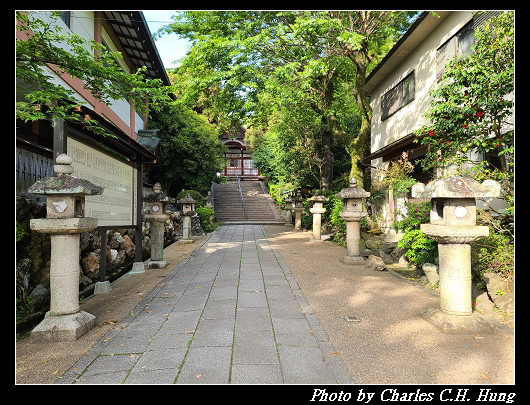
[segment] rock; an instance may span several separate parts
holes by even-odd
[[[403,255],[406,251],[406,250],[407,249],[396,246],[390,254],[393,258],[395,262],[398,262]]]
[[[430,284],[436,284],[439,280],[439,269],[437,265],[429,263],[425,263],[422,267],[422,269],[424,272]]]
[[[31,261],[28,259],[23,259],[16,262],[16,292],[17,298],[22,299],[26,296],[29,286],[31,274]]]
[[[399,267],[406,268],[408,267],[408,263],[409,264],[404,255],[401,255],[401,256],[398,261],[397,264]]]
[[[515,308],[514,307],[514,294],[512,293],[506,293],[503,295],[497,295],[497,296],[494,300],[495,305],[503,312],[506,313],[513,313]]]
[[[108,244],[111,248],[112,249],[118,249],[120,245],[123,241],[123,238],[119,232],[114,232],[112,236],[109,240]]]
[[[124,250],[127,257],[132,258],[134,257],[135,251],[135,246],[131,239],[128,235],[124,235],[126,236],[123,236],[123,241],[121,245],[120,244],[120,248]]]
[[[391,254],[397,247],[398,242],[385,242],[379,247],[387,254]]]
[[[115,253],[117,254],[113,255],[112,266],[114,269],[118,268],[124,263],[126,258],[126,254],[124,250],[114,251],[116,250],[111,250],[111,252],[117,252]]]
[[[365,267],[372,268],[372,270],[382,271],[387,269],[386,265],[382,259],[377,256],[373,255],[369,255]]]
[[[389,254],[383,249],[378,249],[374,251],[374,255],[380,257],[383,261],[385,263],[393,263],[394,261],[393,257]]]
[[[82,259],[82,264],[83,270],[86,275],[92,279],[99,278],[99,264],[101,249],[96,249],[95,251],[89,252],[87,256]]]
[[[142,255],[144,256],[150,253],[151,249],[151,241],[149,236],[144,236],[142,240]]]
[[[198,215],[191,217],[191,236],[204,236],[205,234],[200,222],[200,217]]]
[[[500,274],[492,272],[487,272],[482,275],[482,279],[484,280],[489,295],[492,300],[495,301],[495,297],[497,296],[497,292],[501,292],[504,291],[507,285],[503,280]]]
[[[92,248],[94,237],[94,233],[92,232],[82,232],[80,236],[80,250],[82,254],[87,252]]]
[[[503,312],[514,312],[514,296],[513,292],[510,288],[511,286],[509,282],[503,278],[499,273],[487,272],[482,275],[482,278],[486,284],[487,291],[489,296],[496,306]]]
[[[38,310],[48,304],[50,299],[50,292],[43,284],[39,284],[35,289],[33,289],[29,295],[31,299],[31,303],[33,311],[34,312]]]
[[[365,242],[366,248],[371,250],[375,250],[378,249],[383,245],[384,241],[379,240],[375,239],[367,239]]]

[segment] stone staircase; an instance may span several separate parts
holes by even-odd
[[[214,207],[216,220],[228,223],[269,224],[284,224],[277,212],[276,208],[269,195],[264,192],[260,181],[240,181],[246,212],[243,207],[237,181],[229,181],[224,184],[218,184],[214,183]]]

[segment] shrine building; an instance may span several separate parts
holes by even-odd
[[[242,127],[232,129],[230,132],[225,132],[219,137],[219,141],[228,147],[226,154],[227,162],[222,171],[222,175],[229,177],[239,177],[240,180],[261,180],[260,172],[253,162],[249,146],[245,141],[245,135],[246,129]]]

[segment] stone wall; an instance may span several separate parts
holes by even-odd
[[[22,230],[24,234],[20,241],[16,241],[16,280],[17,322],[29,317],[36,313],[43,315],[49,308],[50,240],[49,235],[39,233],[30,229],[29,224],[32,218],[43,218],[47,215],[45,206],[34,201],[20,197],[16,197],[16,219],[19,231]],[[135,229],[107,230],[105,252],[107,265],[106,272],[106,278],[112,281],[130,270],[134,261],[135,249]],[[80,234],[80,260],[79,264],[80,278],[80,294],[85,297],[92,292],[94,284],[99,280],[99,264],[101,252],[101,235],[99,230]],[[178,212],[170,212],[170,219],[166,222],[164,235],[165,247],[182,237],[182,218]],[[142,228],[142,252],[143,260],[147,260],[150,255],[150,240],[149,223],[144,221]],[[200,222],[200,217],[192,217],[192,226],[191,235],[204,235]]]

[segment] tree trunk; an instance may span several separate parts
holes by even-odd
[[[323,156],[323,163],[321,172],[321,176],[320,187],[322,191],[332,189],[333,173],[333,155],[332,151],[333,139],[333,133],[329,127],[328,120],[323,116],[321,120],[322,124],[322,134]]]
[[[358,181],[360,180],[360,186],[364,187],[364,167],[357,167],[357,160],[362,158],[369,149],[371,125],[372,109],[366,95],[365,89],[366,77],[366,70],[368,65],[368,61],[363,52],[359,52],[354,61],[356,68],[355,96],[356,98],[357,104],[361,112],[361,128],[358,136],[355,140],[355,144],[350,153],[352,156],[352,163],[351,176],[358,172],[361,178],[356,177]],[[353,158],[353,152],[355,152],[357,159],[354,165]]]

